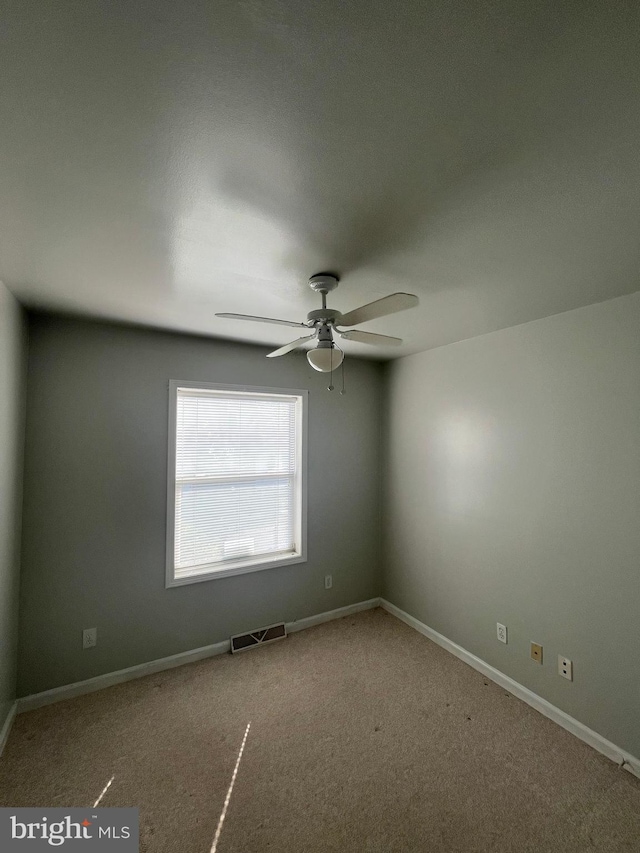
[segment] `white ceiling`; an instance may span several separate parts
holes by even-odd
[[[638,290],[640,266],[640,5],[636,3],[481,0],[391,3],[387,0],[192,0],[43,2],[5,4],[0,36],[0,277],[26,305],[278,345],[298,336],[295,330],[215,318],[217,310],[302,320],[320,301],[305,285],[311,273],[337,270],[343,281],[328,303],[343,312],[397,290],[417,293],[422,301],[418,309],[368,323],[363,329],[404,337],[404,347],[390,350],[345,343],[347,353],[383,358],[414,352]]]

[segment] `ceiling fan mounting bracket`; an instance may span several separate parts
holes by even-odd
[[[311,289],[317,292],[325,294],[329,293],[337,287],[339,282],[339,277],[334,274],[328,273],[322,273],[314,275],[310,278],[308,283]]]

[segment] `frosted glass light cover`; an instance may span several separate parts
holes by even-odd
[[[320,372],[329,372],[339,367],[343,360],[344,355],[341,350],[331,347],[319,348],[311,350],[307,353],[307,358],[310,365],[316,370]]]

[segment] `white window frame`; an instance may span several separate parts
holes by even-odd
[[[263,570],[280,566],[301,563],[307,561],[307,446],[308,424],[308,390],[225,384],[206,382],[169,380],[169,391],[167,494],[166,588],[174,587]],[[298,397],[296,434],[297,438],[296,491],[296,551],[289,555],[279,555],[230,561],[228,565],[221,568],[219,563],[196,568],[194,573],[177,577],[175,569],[176,440],[177,393],[182,388],[208,390],[262,396]]]

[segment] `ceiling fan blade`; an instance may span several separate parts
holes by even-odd
[[[315,332],[314,334],[302,337],[268,354],[267,357],[270,358],[278,357],[286,354],[293,350],[307,341],[315,337]]]
[[[309,328],[306,324],[297,322],[249,315],[230,313],[216,313],[215,316],[223,318],[227,318],[239,320],[245,320],[283,325],[297,327],[302,327]]]
[[[355,309],[341,316],[339,321],[339,325],[355,325],[385,316],[417,306],[419,304],[419,300],[417,296],[406,293],[398,292],[382,298]]]
[[[348,340],[352,340],[366,344],[381,345],[401,345],[402,339],[395,337],[356,330],[342,332],[337,332],[340,336]]]

